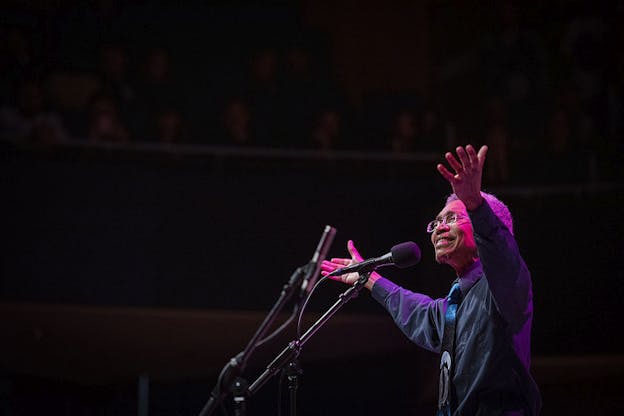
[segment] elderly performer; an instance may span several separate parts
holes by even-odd
[[[444,207],[427,227],[438,263],[452,266],[457,276],[447,297],[436,299],[404,289],[373,272],[365,285],[372,293],[373,298],[383,305],[403,332],[416,344],[428,350],[440,353],[440,367],[438,415],[538,415],[541,405],[540,393],[530,373],[530,335],[533,311],[532,300],[532,285],[529,271],[520,254],[513,233],[512,217],[507,207],[494,196],[481,191],[482,172],[488,148],[484,146],[477,151],[469,145],[456,148],[456,156],[447,152],[445,157],[452,171],[439,163],[437,170],[451,185],[453,192],[448,198]],[[323,263],[322,272],[325,276],[338,268],[361,262],[362,257],[350,240],[347,246],[352,259],[334,258]],[[356,272],[332,278],[351,285],[359,279]]]

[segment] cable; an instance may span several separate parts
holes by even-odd
[[[259,347],[263,345],[275,337],[290,325],[296,316],[299,309],[299,304],[295,304],[295,305],[291,314],[282,325],[281,325],[272,333],[261,340],[257,342],[255,347]]]
[[[246,363],[239,361],[245,356],[245,352],[251,353],[254,349],[263,345],[274,338],[288,327],[298,315],[297,330],[297,335],[298,339],[301,337],[300,332],[301,321],[303,312],[309,301],[312,295],[320,283],[328,279],[326,278],[321,278],[307,295],[302,305],[299,301],[294,304],[292,312],[286,320],[270,334],[262,339],[252,344],[248,344],[245,350],[240,352],[223,367],[217,379],[217,384],[215,390],[215,397],[220,397],[224,377],[233,360],[236,360],[235,364],[244,367]],[[221,412],[227,415],[227,411],[222,402],[219,403]],[[252,340],[258,336],[262,328],[258,328]],[[276,310],[277,304],[274,305],[269,314],[270,315]],[[294,273],[299,273],[303,271],[303,267],[299,267]],[[281,388],[282,380],[280,380],[280,389],[279,396],[282,396]],[[281,414],[281,409],[278,410]]]
[[[301,336],[301,322],[303,314],[304,311],[308,304],[309,300],[319,285],[328,279],[327,277],[323,277],[318,281],[306,297],[304,302],[299,313],[297,324],[297,340],[300,340]]]
[[[281,296],[277,303],[274,304],[269,313],[263,322],[257,330],[245,348],[242,355],[243,359],[241,366],[242,369],[244,369],[247,363],[246,362],[252,354],[254,349],[258,346],[258,340],[262,335],[262,333],[268,329],[265,325],[268,324],[268,318],[274,316],[283,306],[284,297],[287,286],[285,286]],[[297,268],[291,277],[290,282],[296,281],[296,277],[303,272],[306,266],[302,266]]]
[[[221,385],[223,381],[223,378],[230,364],[230,362],[228,362],[222,369],[217,379],[217,382],[214,393],[215,399],[219,397],[220,395],[221,389]],[[222,414],[227,415],[227,411],[224,406],[222,400],[219,404],[219,407]]]

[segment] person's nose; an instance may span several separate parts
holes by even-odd
[[[445,231],[448,231],[450,227],[446,222],[441,222],[435,227],[434,232],[434,234],[438,234]]]

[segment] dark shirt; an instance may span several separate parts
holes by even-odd
[[[455,366],[452,382],[456,397],[453,415],[493,415],[514,414],[537,415],[542,404],[538,388],[529,372],[530,362],[530,334],[533,311],[530,273],[519,253],[515,239],[484,201],[480,207],[469,213],[480,258],[459,278],[462,300],[457,310],[455,354],[454,360]],[[402,331],[417,345],[434,352],[440,352],[444,328],[444,317],[447,305],[446,298],[434,299],[402,288],[383,278],[379,278],[372,288],[372,296],[386,308]]]

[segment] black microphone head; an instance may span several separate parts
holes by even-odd
[[[406,268],[415,265],[420,261],[421,257],[421,253],[420,249],[417,244],[411,241],[407,241],[396,245],[391,248],[392,260],[395,266],[399,268]]]

